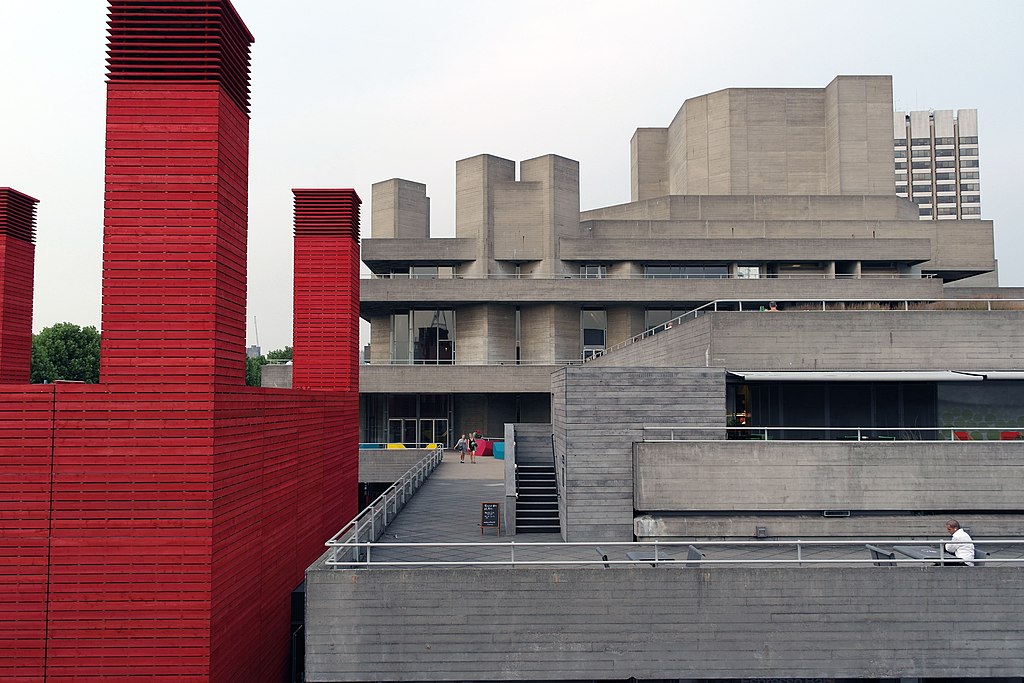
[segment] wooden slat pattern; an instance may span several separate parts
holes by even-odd
[[[10,188],[0,188],[0,383],[28,383],[30,378],[32,313],[34,282],[34,247],[37,200]]]
[[[295,245],[294,274],[293,387],[328,390],[358,391],[359,273],[359,197],[352,189],[294,189]]]

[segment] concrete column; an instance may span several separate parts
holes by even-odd
[[[638,128],[630,141],[631,165],[631,202],[669,195],[667,161],[668,128]]]
[[[426,184],[400,179],[392,179],[372,184],[371,227],[372,238],[424,239],[429,237],[429,223],[430,201],[426,194]]]
[[[543,242],[542,267],[544,272],[554,275],[572,272],[575,266],[561,262],[558,258],[558,240],[562,237],[575,237],[579,235],[580,204],[579,199],[579,165],[576,161],[555,155],[547,155],[520,162],[521,183],[537,182],[540,186],[540,217]]]
[[[479,155],[456,162],[456,237],[475,240],[475,261],[460,267],[460,274],[469,277],[487,275],[490,271],[490,261],[493,244],[494,209],[493,204],[495,186],[500,182],[515,182],[515,165],[513,161],[490,155]]]

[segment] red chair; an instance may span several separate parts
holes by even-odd
[[[970,433],[967,431],[953,431],[954,440],[959,441],[968,441],[972,440]]]
[[[1004,441],[1021,440],[1021,431],[1004,431],[1000,433],[1000,441]]]

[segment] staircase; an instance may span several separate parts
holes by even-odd
[[[552,451],[550,427],[546,425],[535,433],[525,425],[517,425],[516,442],[516,460],[515,471],[517,496],[516,500],[515,533],[560,533],[560,528],[557,486]]]

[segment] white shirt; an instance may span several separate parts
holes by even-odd
[[[971,538],[966,531],[961,528],[956,530],[952,535],[951,542],[945,544],[945,550],[953,554],[960,559],[964,561],[967,566],[974,566],[973,560],[975,559],[975,548]]]

